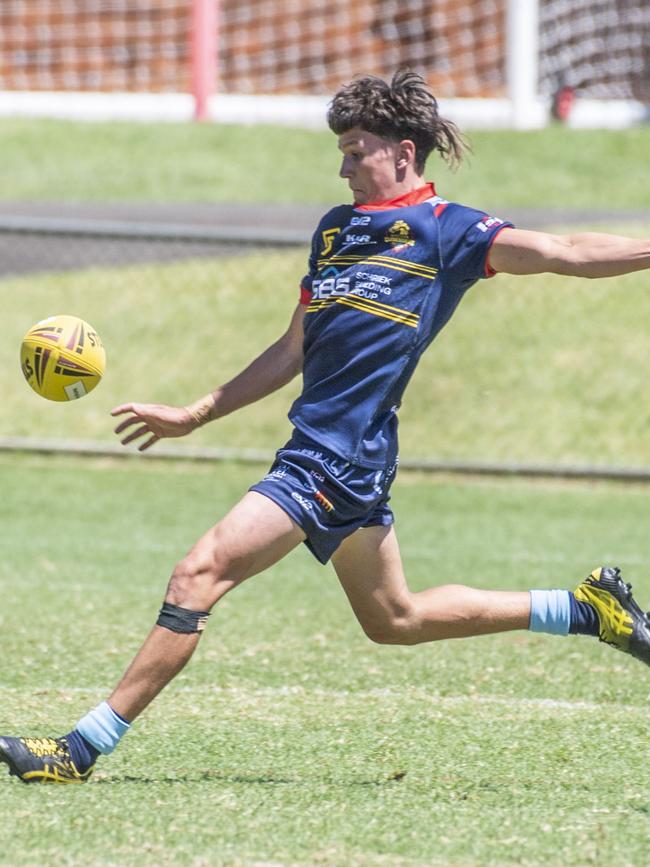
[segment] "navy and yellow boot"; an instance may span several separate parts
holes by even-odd
[[[599,639],[604,642],[650,665],[650,614],[643,612],[632,596],[632,585],[624,583],[620,576],[620,569],[612,567],[601,567],[593,571],[574,591],[574,596],[577,601],[589,604],[597,613],[599,624]]]
[[[9,766],[10,773],[25,783],[83,783],[91,776],[95,764],[82,771],[78,769],[74,761],[66,738],[32,738],[0,737],[0,760]]]

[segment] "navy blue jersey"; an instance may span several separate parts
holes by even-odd
[[[304,321],[303,391],[291,408],[289,417],[296,429],[349,462],[368,468],[382,468],[394,462],[397,454],[397,409],[421,354],[452,315],[465,292],[481,277],[488,277],[487,254],[498,231],[511,224],[437,197],[431,184],[385,206],[337,206],[323,217],[313,237],[308,276],[302,281],[302,302],[308,304]]]

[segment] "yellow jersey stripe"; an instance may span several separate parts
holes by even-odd
[[[417,327],[418,322],[404,316],[399,316],[380,310],[371,308],[361,304],[355,303],[356,299],[353,301],[350,296],[335,298],[336,302],[371,314],[377,316],[388,319],[413,328]]]
[[[361,296],[353,293],[344,296],[338,295],[334,295],[324,299],[316,299],[308,304],[308,311],[321,309],[330,303],[342,301],[342,299],[352,299],[359,308],[363,306],[372,310],[372,312],[379,311],[392,315],[400,319],[409,320],[416,324],[419,320],[419,314]]]
[[[377,264],[383,267],[420,277],[426,279],[432,280],[436,277],[437,271],[431,274],[419,271],[406,265],[403,267],[396,263],[380,262],[372,262],[369,264]]]
[[[399,308],[389,308],[385,310],[363,303],[367,299],[361,299],[357,296],[333,296],[331,298],[310,303],[307,308],[306,313],[313,313],[323,309],[333,303],[339,303],[403,324],[413,327],[417,327],[419,320],[419,315],[410,313],[406,311],[400,311]]]
[[[361,256],[353,256],[347,255],[345,256],[334,256],[330,258],[318,260],[317,265],[319,269],[327,265],[336,264],[354,264],[368,261],[367,257]]]
[[[380,262],[392,265],[398,264],[432,274],[437,274],[439,269],[420,263],[379,254],[369,256],[349,254],[337,254],[331,257],[318,260],[319,267],[326,264],[339,263],[349,263],[362,262],[367,263],[376,262]]]
[[[397,259],[379,254],[371,257],[368,261],[385,263],[390,265],[397,264],[403,265],[435,276],[438,272],[436,268],[419,263],[406,260]]]
[[[369,306],[381,309],[387,312],[391,312],[395,314],[419,320],[419,314],[414,313],[392,305],[385,304],[381,302],[358,295],[352,292],[345,296],[335,296],[340,297],[352,298],[360,303],[366,304]]]
[[[433,279],[438,273],[437,269],[406,261],[379,256],[365,258],[362,256],[335,256],[327,260],[319,260],[317,264],[319,269],[328,264],[341,264],[345,265],[358,264],[362,264],[370,266],[374,264],[417,276]]]

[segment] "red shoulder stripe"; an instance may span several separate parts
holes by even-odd
[[[497,237],[503,229],[508,228],[512,228],[512,226],[504,225],[497,230],[494,234],[490,240],[489,248],[487,254],[485,262],[485,277],[490,278],[494,276],[498,273],[500,273],[491,267],[489,260],[491,249],[494,242]]]
[[[312,296],[312,292],[301,285],[300,290],[300,304],[304,305],[308,305],[311,301]]]

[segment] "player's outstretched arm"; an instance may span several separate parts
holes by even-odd
[[[125,445],[142,438],[138,449],[143,452],[162,438],[181,437],[190,433],[207,422],[224,416],[269,394],[291,381],[302,370],[303,350],[303,322],[305,307],[299,304],[293,315],[287,331],[233,379],[199,400],[185,407],[175,407],[159,404],[126,403],[112,410],[112,416],[126,416],[115,429],[117,436],[124,434],[120,441]]]
[[[496,237],[489,255],[489,266],[496,271],[518,275],[542,273],[552,273],[589,278],[612,277],[650,268],[650,241],[599,233],[580,233],[569,235],[555,235],[541,232],[504,228]]]

